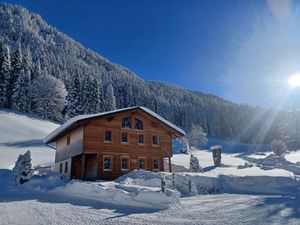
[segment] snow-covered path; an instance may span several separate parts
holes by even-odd
[[[27,193],[12,193],[6,192],[6,194],[0,194],[0,225],[12,224],[16,225],[20,224],[24,225],[29,224],[121,224],[208,224],[300,224],[300,198],[288,196],[284,197],[278,196],[242,195],[232,194],[201,195],[193,197],[182,198],[182,206],[160,211],[153,211],[123,207],[111,206],[94,201],[49,194]]]

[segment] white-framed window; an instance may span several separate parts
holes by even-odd
[[[131,128],[131,118],[129,117],[125,117],[127,118],[123,118],[122,121],[122,128]]]
[[[104,141],[107,142],[112,142],[112,131],[105,131],[104,134]]]
[[[144,144],[144,135],[142,134],[138,134],[138,144]]]
[[[145,170],[146,168],[146,158],[138,158],[138,168],[141,170]]]
[[[143,122],[140,120],[136,118],[135,119],[135,129],[139,130],[143,130]]]
[[[121,170],[124,171],[128,171],[129,169],[129,157],[127,156],[121,156]]]
[[[156,159],[152,159],[152,168],[155,172],[155,170],[159,170],[160,169],[160,165],[158,157],[157,159],[155,158]]]
[[[129,139],[128,134],[127,132],[121,132],[121,143],[129,143]]]
[[[111,171],[112,169],[112,163],[113,157],[111,156],[103,156],[103,171]]]
[[[156,135],[152,135],[152,145],[157,146],[159,145],[158,140],[158,136]]]

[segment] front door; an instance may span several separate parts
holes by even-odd
[[[86,161],[85,178],[87,180],[96,180],[97,178],[97,155],[95,154],[86,154]]]

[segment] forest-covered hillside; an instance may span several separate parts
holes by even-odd
[[[110,62],[93,51],[86,48],[66,35],[49,25],[38,15],[32,13],[22,7],[5,4],[0,4],[0,107],[13,109],[29,113],[37,114],[43,117],[57,121],[62,121],[79,114],[93,113],[137,105],[146,106],[177,125],[188,130],[192,123],[201,125],[209,136],[227,139],[237,139],[249,142],[261,142],[268,143],[274,139],[282,139],[288,142],[290,146],[299,146],[297,139],[299,132],[299,112],[277,112],[273,110],[250,106],[246,104],[236,104],[211,94],[187,90],[170,84],[143,80],[128,69]]]

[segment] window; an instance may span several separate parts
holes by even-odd
[[[105,131],[105,136],[104,134],[105,137],[104,138],[105,142],[111,142],[112,140],[112,131]]]
[[[107,156],[103,158],[103,170],[106,171],[111,171],[112,169],[112,158],[111,156]]]
[[[121,170],[128,170],[129,168],[129,158],[127,157],[121,157]]]
[[[129,117],[125,118],[122,120],[122,127],[125,128],[131,128],[131,118]]]
[[[59,168],[59,172],[62,173],[63,169],[63,165],[64,164],[60,163]]]
[[[152,144],[154,145],[158,145],[158,137],[156,136],[152,136]]]
[[[135,129],[142,130],[143,130],[143,122],[141,120],[137,119],[135,119]]]
[[[124,143],[128,143],[128,133],[124,132],[122,132],[121,137],[121,142]]]
[[[145,168],[145,159],[139,159],[138,164],[139,162],[139,169],[140,169],[144,170]]]
[[[68,171],[68,161],[66,161],[65,163],[65,167],[64,170],[65,168],[64,172],[67,173]]]
[[[159,163],[158,159],[153,159],[152,164],[153,170],[159,170]]]
[[[70,143],[70,136],[68,136],[67,139],[67,145],[71,144]]]
[[[139,134],[138,137],[138,144],[144,144],[144,135],[143,134]]]

